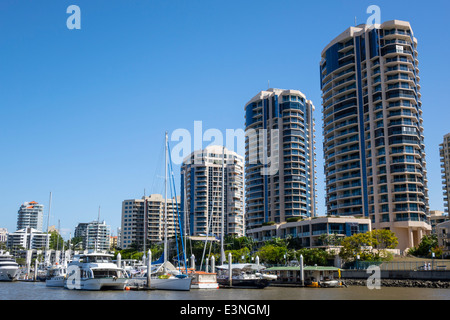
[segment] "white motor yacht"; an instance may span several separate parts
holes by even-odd
[[[11,255],[7,252],[0,251],[0,281],[12,281],[16,280],[16,278],[19,272],[19,266],[16,262],[13,256]]]
[[[48,287],[64,287],[67,274],[67,268],[64,266],[57,263],[56,264],[52,266],[47,270],[46,285]]]
[[[124,290],[128,280],[125,270],[118,267],[112,261],[113,255],[101,253],[89,253],[87,254],[75,255],[72,261],[69,263],[67,271],[67,278],[65,281],[65,288],[79,290]]]

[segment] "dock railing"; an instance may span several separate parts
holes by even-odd
[[[356,261],[354,265],[349,269],[366,270],[371,266],[375,266],[379,267],[382,271],[443,271],[450,270],[450,260],[430,259],[431,260],[417,261],[393,261],[389,262],[371,261]]]

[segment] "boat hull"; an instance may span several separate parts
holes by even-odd
[[[150,283],[150,290],[160,290],[183,291],[188,291],[191,289],[191,285],[192,281],[191,278],[170,278],[166,279],[156,278],[151,278]],[[147,288],[147,278],[133,278],[129,280],[129,285],[141,288]]]
[[[6,281],[8,282],[15,281],[17,277],[19,271],[18,267],[3,267],[1,268],[0,269],[0,281]]]
[[[166,290],[185,291],[189,291],[191,287],[191,282],[192,280],[188,277],[184,278],[180,278],[158,279],[160,278],[153,279],[153,277],[150,281],[150,289],[159,290]]]
[[[218,289],[219,285],[217,281],[217,277],[216,273],[196,272],[193,273],[189,275],[192,279],[191,288],[194,289]]]
[[[217,289],[219,288],[219,284],[217,282],[215,283],[194,283],[194,282],[191,284],[191,288],[194,289]]]
[[[60,277],[55,277],[46,280],[46,286],[49,287],[63,287],[65,286],[65,282],[66,278],[62,276]]]
[[[78,281],[73,280],[65,281],[64,287],[68,289],[81,290],[97,291],[104,290],[124,290],[128,279],[124,278],[116,278],[118,279],[110,278],[104,278],[100,279],[82,279]]]
[[[325,288],[332,288],[343,287],[343,285],[341,281],[336,280],[333,280],[329,281],[323,281],[319,282],[319,286]]]
[[[253,289],[262,289],[268,286],[269,284],[269,280],[265,279],[232,279],[231,287],[228,279],[218,279],[219,287],[224,288],[232,288]]]

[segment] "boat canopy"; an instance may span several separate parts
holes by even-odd
[[[247,264],[243,263],[245,264],[232,264],[231,266],[232,270],[239,269],[245,271],[259,271],[265,269],[265,267],[261,265],[255,264]],[[215,267],[218,269],[223,270],[227,270],[229,269],[229,265],[227,264],[223,264],[225,265],[217,266]]]
[[[306,271],[339,271],[340,269],[336,267],[322,266],[305,266],[304,269]],[[295,267],[290,266],[287,266],[283,267],[272,267],[265,270],[268,271],[296,271],[300,270],[300,267],[299,266]]]

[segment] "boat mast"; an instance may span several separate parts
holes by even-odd
[[[52,192],[50,192],[49,201],[49,207],[47,221],[47,237],[46,246],[44,254],[44,264],[45,266],[47,262],[46,259],[47,255],[47,251],[49,251],[49,244],[50,240],[49,233],[49,223],[51,212],[52,194]]]
[[[144,225],[144,232],[143,247],[144,256],[146,252],[146,248],[147,232],[147,225],[146,221],[147,217],[147,208],[146,191],[144,187],[144,215],[143,219]]]
[[[167,221],[167,169],[168,163],[167,154],[168,138],[168,134],[166,130],[165,137],[165,194],[164,219],[164,264],[167,260],[167,254],[168,252],[167,243],[168,229],[167,231],[168,226]]]
[[[184,251],[186,255],[187,250],[186,246],[187,240],[187,225],[186,218],[187,220],[186,207],[186,182],[186,177],[184,174],[184,178],[183,185],[184,183],[183,192],[183,206],[184,210],[183,210],[184,234],[185,238],[184,247]]]
[[[221,263],[223,266],[224,262],[224,198],[225,200],[224,193],[225,184],[224,181],[224,167],[225,157],[225,153],[224,151],[225,147],[223,145],[222,150],[222,203],[221,222]]]

